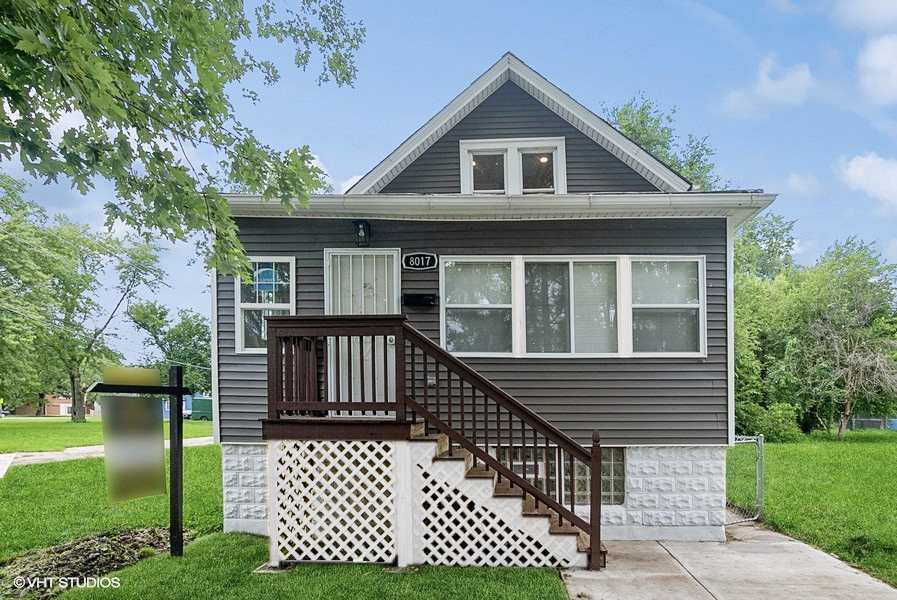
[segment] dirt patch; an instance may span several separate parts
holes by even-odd
[[[58,584],[59,578],[97,578],[169,549],[169,529],[156,527],[122,532],[96,535],[47,548],[29,551],[14,557],[0,568],[0,598],[30,598],[41,599],[50,598],[63,592],[66,588]],[[50,586],[48,578],[53,578],[56,583]],[[187,532],[185,542],[193,537]],[[23,581],[32,583],[23,585]]]

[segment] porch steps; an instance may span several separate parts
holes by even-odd
[[[411,429],[411,441],[420,441],[437,442],[433,461],[464,461],[465,477],[472,479],[493,479],[493,496],[507,498],[521,497],[521,513],[524,517],[547,518],[549,534],[555,536],[577,536],[577,552],[590,554],[590,540],[589,535],[565,520],[561,524],[561,517],[542,502],[537,505],[536,499],[532,496],[525,494],[521,488],[513,485],[507,480],[497,481],[496,471],[481,462],[474,463],[474,457],[467,449],[451,447],[448,436],[436,433],[425,434],[425,423],[415,423]],[[602,542],[600,563],[603,568],[606,562],[606,548]]]

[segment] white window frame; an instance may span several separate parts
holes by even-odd
[[[512,345],[512,352],[453,352],[457,356],[481,356],[512,357],[516,356],[515,345],[516,316],[519,311],[519,306],[516,301],[516,282],[519,277],[511,256],[478,256],[474,257],[460,256],[458,257],[440,257],[439,274],[439,297],[444,300],[440,303],[440,338],[442,347],[447,347],[446,328],[446,308],[461,308],[484,309],[491,308],[511,310]],[[450,304],[445,301],[446,296],[445,289],[445,264],[452,261],[467,262],[506,262],[511,264],[511,289],[512,293],[511,304]]]
[[[468,140],[459,140],[461,172],[461,194],[491,194],[522,195],[524,191],[522,185],[522,153],[551,152],[554,171],[554,190],[550,192],[528,191],[527,193],[541,193],[558,195],[567,193],[565,149],[565,137],[547,137],[545,138],[519,138]],[[473,191],[473,158],[474,154],[504,154],[505,184],[505,191]]]
[[[706,290],[706,259],[704,255],[694,256],[634,255],[626,257],[626,281],[629,289],[625,290],[628,307],[626,312],[629,322],[627,326],[628,341],[631,357],[695,357],[706,358],[707,345],[706,338],[706,315],[707,311]],[[696,352],[635,352],[632,348],[632,315],[636,307],[641,308],[674,309],[698,309],[698,337],[699,347]],[[699,301],[697,305],[691,304],[645,304],[633,305],[632,300],[631,275],[632,271],[631,262],[649,262],[651,261],[662,262],[697,262],[698,270],[698,287]]]
[[[450,262],[510,262],[512,294],[511,311],[512,333],[512,352],[452,352],[457,357],[570,358],[707,358],[707,339],[706,258],[702,255],[458,255],[445,255],[440,257],[439,276],[439,297],[445,299],[445,263]],[[571,295],[571,353],[538,353],[526,351],[525,290],[525,264],[531,262],[552,262],[569,263],[571,271],[570,283],[573,283],[572,272],[573,264],[580,262],[614,262],[616,267],[617,301],[617,353],[575,353],[575,336],[572,317],[576,299]],[[632,317],[633,312],[631,270],[631,261],[661,261],[694,262],[698,264],[700,305],[688,305],[687,308],[698,308],[699,346],[698,352],[633,352]],[[442,348],[446,348],[446,308],[482,308],[486,305],[448,305],[444,300],[440,305],[440,339]],[[681,306],[670,304],[662,308],[676,308]],[[507,305],[495,305],[496,308],[507,308]]]
[[[247,256],[249,263],[258,262],[267,262],[290,263],[290,297],[289,306],[285,303],[242,303],[241,298],[241,281],[240,277],[234,277],[235,330],[235,352],[239,354],[267,354],[267,348],[245,348],[243,336],[243,310],[289,310],[290,315],[296,315],[296,256]]]

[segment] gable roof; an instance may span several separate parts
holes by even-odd
[[[650,154],[514,56],[508,52],[461,93],[348,190],[347,194],[376,194],[433,144],[507,81],[511,81],[559,116],[633,169],[663,192],[685,192],[692,188],[690,183]]]

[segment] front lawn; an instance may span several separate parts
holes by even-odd
[[[849,432],[843,443],[818,434],[797,443],[765,444],[764,507],[762,521],[776,529],[831,553],[892,585],[897,585],[897,433],[892,431],[865,430]],[[744,473],[745,460],[752,461],[753,445],[744,444],[729,450],[730,500],[747,498],[753,482],[737,481],[737,473]]]
[[[424,567],[399,570],[370,565],[318,564],[302,564],[281,573],[252,573],[253,569],[268,561],[267,538],[242,534],[213,534],[186,547],[184,557],[179,559],[164,555],[155,556],[114,574],[119,580],[120,588],[112,590],[76,590],[65,594],[64,598],[80,599],[107,598],[143,600],[147,599],[226,598],[233,600],[255,600],[259,598],[300,598],[304,600],[367,599],[399,600],[410,599],[447,600],[451,599],[566,600],[567,595],[558,573],[551,569]]]
[[[0,562],[12,555],[29,549],[40,548],[76,539],[87,535],[169,523],[169,500],[167,494],[119,502],[110,501],[107,494],[104,461],[100,457],[59,462],[11,467],[0,482]],[[222,490],[220,445],[184,448],[184,521],[186,527],[201,534],[220,531],[222,522]]]
[[[73,423],[69,417],[22,417],[8,416],[0,420],[0,453],[24,452],[59,451],[69,447],[103,445],[102,423],[100,419],[90,418],[84,423]],[[211,421],[195,421],[184,421],[184,438],[213,436],[213,426]],[[163,427],[165,438],[168,439],[169,425],[165,420]]]

